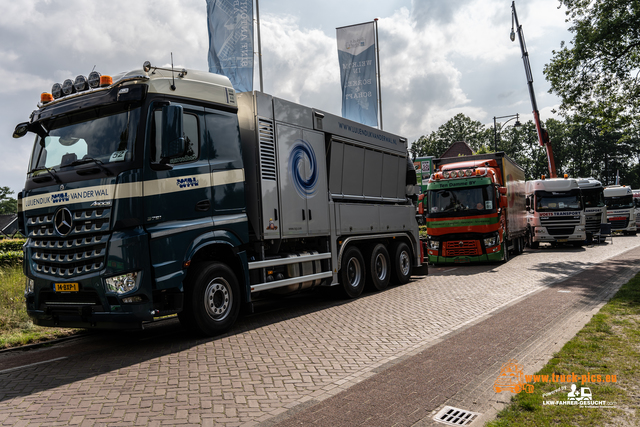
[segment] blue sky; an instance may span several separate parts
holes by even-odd
[[[511,0],[327,0],[313,4],[296,0],[260,0],[264,74],[264,91],[273,95],[338,114],[341,107],[335,28],[379,18],[379,31],[384,129],[407,137],[410,142],[431,132],[456,114],[462,113],[485,124],[493,124],[493,117],[519,113],[524,121],[531,119],[531,108],[519,45],[509,39],[511,24]],[[17,193],[23,186],[33,138],[29,136],[18,140],[11,138],[15,124],[28,120],[43,91],[50,91],[52,84],[82,74],[87,75],[94,67],[104,75],[139,68],[146,59],[155,65],[169,64],[171,51],[177,66],[206,70],[208,45],[205,0],[155,0],[151,2],[111,1],[107,3],[82,0],[18,0],[4,4],[0,20],[0,133],[4,156],[0,160],[0,186],[8,186]],[[526,37],[534,79],[534,86],[542,119],[548,119],[559,100],[548,93],[542,70],[562,41],[571,40],[564,14],[557,0],[518,0],[516,6]]]

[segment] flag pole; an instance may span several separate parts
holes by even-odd
[[[255,0],[256,2],[256,13],[257,31],[258,53],[259,76],[260,88],[260,92],[263,92],[263,84],[262,63],[261,42],[260,31],[259,8],[258,4],[259,0]]]
[[[382,107],[381,94],[380,67],[379,50],[378,33],[378,18],[374,18],[375,30],[376,54],[377,61],[376,66],[377,64],[377,75],[378,93],[378,97],[380,116],[380,130],[383,130]]]

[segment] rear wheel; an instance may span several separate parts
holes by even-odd
[[[388,286],[390,279],[390,269],[391,271],[390,258],[387,249],[383,244],[379,243],[373,247],[367,261],[367,272],[370,279],[369,282],[374,289],[378,291],[385,290]]]
[[[363,257],[359,249],[354,246],[346,248],[342,258],[340,274],[340,279],[344,292],[348,298],[356,298],[361,294],[364,288],[366,276],[365,265]]]
[[[533,234],[531,229],[529,229],[527,234],[528,236],[529,247],[532,249],[538,249],[539,247],[539,242],[534,242],[533,239]]]
[[[238,282],[232,270],[226,265],[216,262],[196,265],[193,271],[188,275],[186,286],[185,310],[179,316],[181,323],[188,327],[196,329],[205,335],[210,336],[216,335],[224,332],[232,326],[239,314],[241,302]]]
[[[409,247],[406,243],[401,242],[395,247],[393,260],[392,261],[393,265],[392,274],[393,281],[398,284],[405,284],[409,282],[411,275],[411,253]]]
[[[505,263],[509,261],[509,256],[508,241],[505,239],[503,242],[503,256],[502,261],[505,262]]]

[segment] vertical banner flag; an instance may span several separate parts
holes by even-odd
[[[378,126],[378,101],[376,73],[374,22],[336,28],[342,91],[342,117],[367,125],[372,126]]]
[[[253,91],[253,62],[254,58],[253,45],[253,0],[207,0],[207,9],[209,40],[210,44],[208,57],[209,71],[227,76],[230,80],[235,90],[239,92]]]

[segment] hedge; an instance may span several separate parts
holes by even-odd
[[[25,242],[25,239],[12,239],[10,240],[0,240],[0,266],[5,265],[13,265],[21,263],[23,260],[23,254],[22,247]]]
[[[26,240],[24,239],[10,239],[8,240],[0,240],[0,253],[4,252],[19,251],[21,252],[24,244]]]
[[[17,264],[22,263],[23,259],[23,251],[10,251],[8,252],[0,252],[0,266],[7,265],[13,265]]]

